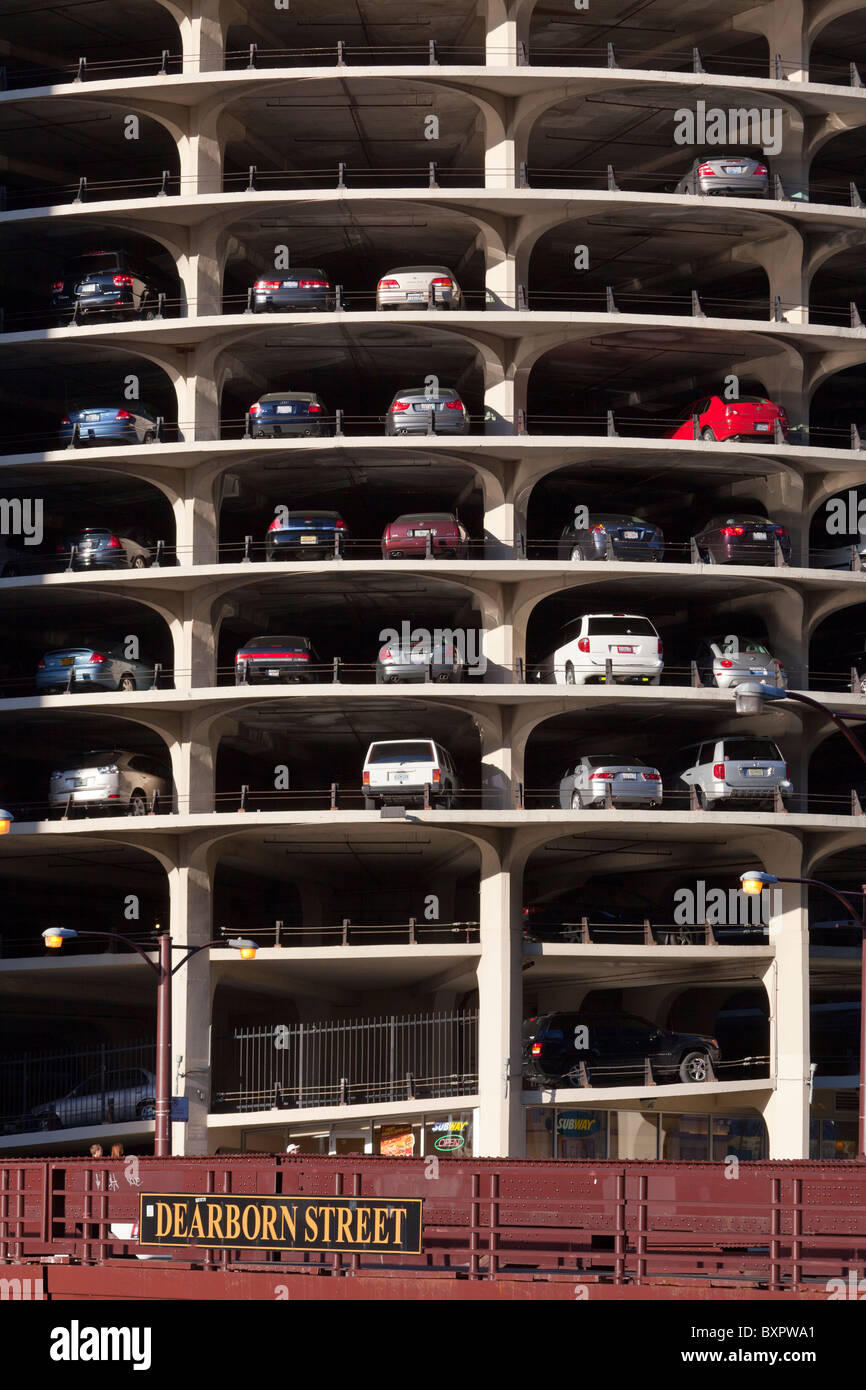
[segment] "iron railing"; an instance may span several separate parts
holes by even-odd
[[[0,1061],[0,1135],[87,1126],[152,1118],[155,1087],[155,1041],[138,1039],[116,1047],[100,1045],[74,1051],[60,1050],[31,1052]]]

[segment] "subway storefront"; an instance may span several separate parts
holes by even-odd
[[[526,1108],[526,1158],[559,1159],[711,1160],[720,1161],[733,1153],[745,1161],[767,1158],[766,1128],[761,1116],[729,1116],[644,1112],[630,1110],[580,1109],[551,1106],[531,1106]]]

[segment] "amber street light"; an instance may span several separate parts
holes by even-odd
[[[51,949],[61,949],[64,942],[78,937],[103,938],[121,941],[137,952],[157,977],[157,1042],[154,1152],[156,1157],[171,1156],[171,1079],[170,1070],[171,1048],[171,980],[173,975],[195,955],[203,950],[218,946],[237,949],[242,959],[254,959],[257,951],[256,943],[248,938],[216,939],[191,948],[176,965],[172,965],[172,949],[183,950],[183,946],[175,947],[169,934],[161,930],[157,923],[158,945],[158,964],[152,960],[143,946],[118,933],[60,928],[49,928],[41,934],[46,946]]]
[[[840,891],[824,881],[809,878],[781,877],[761,871],[752,870],[742,874],[740,880],[743,892],[750,895],[760,894],[764,887],[780,883],[792,883],[818,887],[835,897],[855,920],[861,931],[861,1020],[859,1078],[858,1159],[866,1159],[866,1012],[863,1007],[866,1000],[866,885],[861,892]],[[851,898],[860,899],[859,904],[852,903]]]

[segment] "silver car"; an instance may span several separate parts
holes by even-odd
[[[784,667],[771,654],[764,644],[754,639],[728,634],[701,639],[695,657],[698,676],[703,685],[724,689],[733,689],[742,682],[757,679],[776,686],[785,686],[787,678]]]
[[[410,387],[397,392],[390,405],[385,420],[385,432],[388,436],[414,434],[439,433],[464,434],[469,432],[470,422],[469,415],[458,393],[453,389],[441,387],[433,394],[424,387]]]
[[[765,198],[770,196],[768,167],[765,162],[746,155],[728,154],[707,158],[697,157],[689,170],[676,186],[675,192],[679,194]]]
[[[680,766],[685,767],[679,779],[689,787],[695,786],[699,803],[705,809],[715,809],[723,802],[745,802],[758,810],[757,802],[772,809],[776,788],[786,798],[793,790],[786,762],[774,741],[766,737],[730,736],[710,739],[682,750],[679,756]]]
[[[438,682],[461,681],[464,676],[464,663],[460,651],[454,643],[438,642],[431,636],[415,642],[387,644],[380,649],[376,664],[376,683],[387,683],[424,681],[430,678]]]
[[[30,1113],[34,1118],[34,1128],[50,1129],[127,1121],[137,1118],[151,1118],[153,1114],[156,1079],[154,1074],[145,1068],[132,1067],[107,1071],[96,1071],[65,1095],[57,1099],[35,1106]]]
[[[662,774],[638,758],[627,760],[618,755],[584,755],[576,765],[568,770],[559,785],[560,808],[575,810],[606,804],[609,789],[612,805],[659,807],[663,796]]]
[[[68,803],[100,811],[117,811],[137,815],[146,815],[153,805],[154,792],[164,805],[170,796],[171,785],[160,764],[150,756],[116,749],[98,749],[72,755],[50,776],[49,803],[52,809],[64,809]]]
[[[448,266],[404,266],[388,271],[378,282],[376,298],[376,310],[426,308],[459,310],[463,308],[463,297],[459,286]]]
[[[53,650],[45,653],[38,663],[35,679],[36,693],[62,693],[70,688],[130,692],[147,689],[153,686],[154,668],[152,663],[126,657],[123,643],[111,644],[90,644]]]

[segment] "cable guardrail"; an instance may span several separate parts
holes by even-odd
[[[378,945],[422,945],[426,942],[433,944],[471,944],[479,942],[479,920],[453,921],[432,921],[411,917],[405,921],[381,924],[358,923],[346,918],[334,925],[294,925],[278,920],[271,925],[256,927],[243,926],[243,935],[251,937],[259,947],[285,948],[300,947]],[[219,934],[227,938],[238,935],[242,928],[219,927]]]

